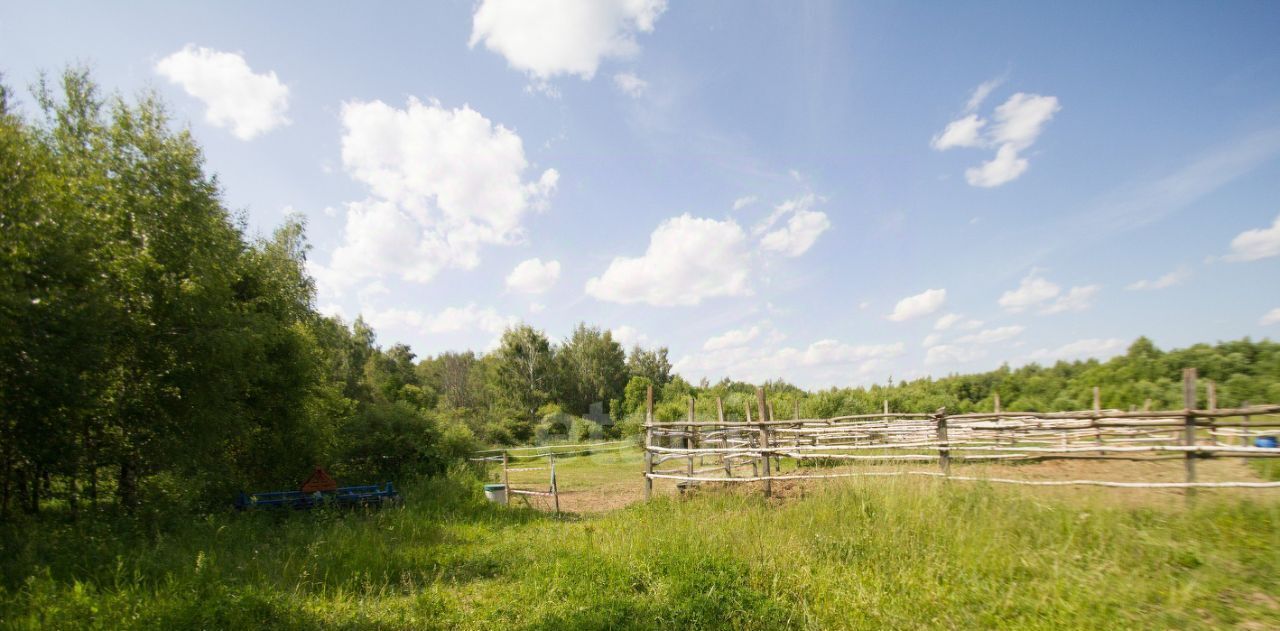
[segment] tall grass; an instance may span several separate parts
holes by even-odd
[[[591,518],[572,519],[485,504],[473,477],[456,473],[410,486],[405,508],[369,513],[225,514],[166,529],[116,524],[109,528],[50,523],[36,536],[19,539],[12,530],[4,532],[0,621],[12,628],[424,628],[505,629],[626,628],[1203,628],[1280,626],[1280,503],[1270,500],[1215,499],[1207,494],[1193,509],[1118,508],[1094,500],[1050,499],[1036,491],[908,479],[857,480],[823,487],[803,498],[771,504],[749,493],[705,492],[684,500],[670,498]]]

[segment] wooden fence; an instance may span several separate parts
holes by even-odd
[[[644,496],[650,498],[654,479],[672,479],[684,484],[761,482],[766,496],[771,495],[774,481],[900,475],[942,477],[947,479],[1042,486],[1086,485],[1122,488],[1181,488],[1191,497],[1197,488],[1278,488],[1280,482],[1236,481],[1197,481],[1196,463],[1206,458],[1280,458],[1280,448],[1259,447],[1248,444],[1261,431],[1280,427],[1280,405],[1247,405],[1232,409],[1218,409],[1213,384],[1207,384],[1207,409],[1197,409],[1196,369],[1184,370],[1184,409],[1166,411],[1101,409],[1098,388],[1094,389],[1093,410],[1049,413],[1002,412],[997,394],[993,412],[950,414],[944,408],[932,413],[890,413],[886,404],[884,413],[805,419],[774,420],[763,389],[757,389],[754,422],[748,405],[746,422],[725,422],[722,402],[717,398],[717,420],[697,421],[691,397],[687,421],[653,422],[651,388],[646,402]],[[1184,461],[1184,482],[1019,479],[951,474],[952,463],[1035,462],[1070,459],[1159,461],[1174,459]],[[936,462],[938,470],[826,471],[816,467],[797,467],[797,473],[780,473],[783,459],[805,464],[870,464]],[[683,465],[677,468],[663,467],[672,461]]]
[[[509,499],[514,495],[528,502],[528,497],[543,497],[550,498],[554,512],[558,514],[560,510],[560,499],[558,481],[556,470],[556,458],[573,457],[597,453],[630,449],[634,446],[633,441],[621,440],[604,442],[576,444],[492,449],[475,452],[469,461],[484,464],[486,470],[489,463],[501,463],[501,480]],[[509,474],[513,472],[544,471],[548,471],[548,483],[546,490],[526,488],[520,489],[511,486]],[[518,464],[534,464],[546,459],[546,466],[511,466]]]

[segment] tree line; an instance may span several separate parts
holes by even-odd
[[[700,418],[715,418],[715,397],[723,399],[729,420],[742,420],[756,385],[733,381],[690,383],[673,372],[666,347],[624,349],[609,330],[582,323],[558,343],[530,325],[511,326],[491,353],[449,352],[419,359],[406,344],[379,345],[375,332],[360,317],[350,323],[316,312],[314,283],[304,270],[308,251],[303,220],[291,217],[268,237],[250,236],[244,218],[226,209],[217,179],[206,173],[201,150],[187,131],[174,128],[161,101],[147,94],[133,101],[103,93],[81,69],[34,88],[34,116],[20,115],[12,91],[0,86],[0,384],[0,512],[6,519],[56,505],[70,514],[131,511],[170,502],[209,507],[224,505],[237,489],[293,488],[314,464],[324,465],[341,481],[368,482],[441,472],[479,446],[637,434],[642,422],[646,390],[654,387],[658,420],[682,420],[693,396]],[[986,410],[998,391],[1007,410],[1087,409],[1093,386],[1102,386],[1103,406],[1181,407],[1180,370],[1190,365],[1218,383],[1220,405],[1280,400],[1280,344],[1246,339],[1165,352],[1142,337],[1117,358],[1027,366],[882,385],[808,391],[781,380],[764,383],[778,419],[876,412],[886,400],[897,411]]]

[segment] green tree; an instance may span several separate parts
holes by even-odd
[[[561,401],[567,412],[580,415],[587,413],[592,403],[601,402],[607,407],[612,400],[621,398],[628,376],[625,360],[625,353],[620,344],[613,340],[611,332],[580,323],[562,345],[556,355],[561,383]]]

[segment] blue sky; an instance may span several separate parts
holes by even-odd
[[[306,215],[323,310],[373,321],[383,342],[408,341],[419,354],[491,346],[505,325],[524,320],[561,339],[579,320],[611,328],[624,340],[668,347],[685,377],[783,378],[814,388],[988,369],[1000,364],[1113,355],[1142,333],[1163,347],[1280,332],[1280,4],[1104,3],[1046,6],[1030,3],[792,3],[469,0],[332,7],[301,3],[25,3],[0,6],[0,67],[8,84],[24,88],[41,72],[84,61],[102,84],[128,94],[154,88],[204,147],[230,207],[245,212],[253,230],[266,234],[290,212]]]

